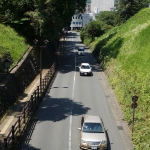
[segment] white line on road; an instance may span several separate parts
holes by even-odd
[[[74,80],[73,80],[73,93],[72,93],[72,103],[71,103],[71,111],[70,111],[70,125],[69,125],[69,150],[71,150],[71,127],[72,127],[72,111],[73,111],[74,89],[75,89],[75,76],[76,76],[76,57],[75,57],[75,73],[74,73]],[[74,45],[74,51],[75,51],[75,45]],[[76,56],[76,55],[75,56]]]

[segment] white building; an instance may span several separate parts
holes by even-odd
[[[100,13],[102,11],[110,11],[114,10],[114,6],[116,2],[116,0],[91,0],[91,12],[98,13]]]
[[[90,22],[92,20],[94,20],[96,15],[102,11],[112,11],[114,10],[114,6],[117,1],[118,0],[87,0],[86,5],[86,9],[85,13],[81,14],[77,14],[77,12],[72,18],[71,24],[70,26],[71,30],[80,29]]]

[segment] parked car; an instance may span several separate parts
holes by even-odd
[[[92,76],[93,75],[92,70],[92,68],[89,63],[81,63],[81,67],[80,65],[79,68],[80,75],[91,75]]]
[[[78,129],[80,132],[80,148],[83,149],[95,149],[106,150],[107,148],[107,140],[106,131],[104,127],[103,121],[102,120],[99,116],[85,115],[86,116],[82,116],[81,121],[81,128],[78,128]]]
[[[78,47],[78,55],[84,55],[84,48],[85,47],[82,46]]]

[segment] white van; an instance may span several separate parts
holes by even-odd
[[[78,55],[84,55],[84,48],[85,47],[82,46],[78,47]]]

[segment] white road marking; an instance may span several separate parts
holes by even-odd
[[[11,116],[7,123],[1,131],[0,134],[4,134],[12,121],[14,118],[14,116]]]
[[[72,99],[71,108],[70,115],[70,119],[69,132],[69,150],[71,150],[71,133],[72,121],[72,117],[73,105],[74,95],[75,83],[76,69],[76,54],[75,57],[75,70],[73,84],[73,88]],[[74,46],[74,52],[75,50],[75,44]]]

